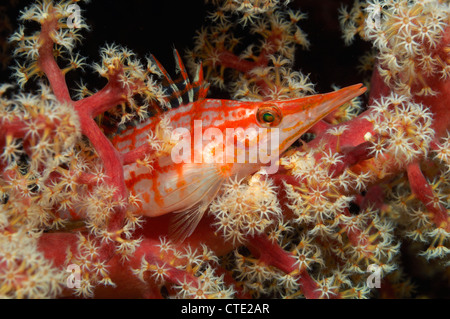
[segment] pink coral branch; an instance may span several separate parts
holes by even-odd
[[[264,235],[260,235],[248,238],[250,250],[259,260],[267,265],[275,267],[287,274],[295,273],[299,270],[295,265],[295,259],[293,255],[284,250],[277,244],[271,241]],[[302,269],[297,275],[297,282],[302,286],[302,291],[306,298],[313,299],[318,299],[320,295],[319,287],[309,274],[307,270]]]
[[[102,160],[108,184],[116,188],[115,196],[117,200],[125,201],[128,193],[124,179],[122,157],[114,147],[109,139],[105,136],[96,123],[93,118],[111,108],[123,102],[126,92],[121,85],[116,74],[110,77],[110,80],[104,88],[95,94],[76,102],[71,100],[64,74],[57,64],[53,54],[53,41],[50,35],[56,30],[58,21],[54,18],[46,21],[42,24],[40,40],[43,43],[39,49],[39,57],[38,62],[40,67],[45,74],[57,99],[62,102],[69,102],[77,112],[79,119],[82,133],[87,137]],[[117,206],[108,224],[108,232],[114,232],[121,229],[126,212],[126,205]],[[106,244],[101,251],[105,259],[111,258],[114,253],[114,249],[111,244]]]
[[[121,71],[117,72],[119,73],[109,78],[108,83],[101,90],[94,94],[90,96],[80,100],[74,103],[74,108],[83,116],[94,118],[99,115],[112,108],[126,101],[126,96],[127,90],[123,88],[122,84],[118,80],[118,75]]]
[[[58,21],[55,17],[46,21],[42,25],[39,40],[42,44],[39,49],[39,56],[38,63],[40,68],[45,74],[51,85],[53,92],[60,102],[70,102],[71,99],[64,75],[62,71],[57,64],[53,54],[53,47],[54,43],[50,35],[57,30]]]
[[[436,226],[445,228],[448,231],[450,231],[449,217],[445,208],[440,202],[435,202],[434,200],[436,197],[431,186],[426,179],[421,170],[419,163],[416,161],[407,166],[407,174],[410,185],[412,192],[425,206],[429,211],[433,213],[433,221]]]

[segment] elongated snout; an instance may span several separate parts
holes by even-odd
[[[296,99],[275,102],[276,106],[281,110],[283,117],[278,126],[280,135],[280,154],[284,151],[312,126],[342,105],[348,102],[354,98],[364,93],[367,89],[360,84],[356,84],[333,92],[322,94],[313,95]]]

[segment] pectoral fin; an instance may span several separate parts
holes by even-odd
[[[207,210],[209,205],[213,200],[219,191],[225,179],[220,173],[217,166],[213,164],[208,165],[202,164],[203,167],[200,173],[198,170],[198,165],[188,164],[183,169],[183,174],[189,182],[167,194],[173,198],[171,205],[167,206],[167,209],[174,213],[170,227],[169,234],[174,240],[181,241],[190,236],[195,229]],[[180,196],[181,192],[183,192],[183,196]]]

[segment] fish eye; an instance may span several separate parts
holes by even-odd
[[[256,114],[256,117],[259,124],[263,127],[275,127],[281,122],[282,116],[281,110],[276,106],[274,105],[269,105],[267,106],[263,106],[259,108]]]

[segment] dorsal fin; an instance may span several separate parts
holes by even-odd
[[[152,55],[150,55],[150,59],[160,72],[163,79],[163,85],[167,97],[167,101],[171,108],[177,107],[181,105],[191,103],[206,98],[209,86],[208,82],[205,82],[203,77],[202,64],[199,65],[193,82],[190,81],[187,71],[177,50],[174,48],[174,55],[177,73],[180,73],[180,77],[173,81],[169,74],[158,60]]]
[[[202,100],[206,98],[208,91],[209,87],[209,83],[208,83],[204,81],[203,72],[203,67],[201,61],[198,66],[197,71],[194,78],[194,83],[198,83],[198,93],[197,100]]]
[[[183,63],[179,54],[177,50],[175,48],[174,50],[174,56],[176,63],[176,67],[177,71],[182,74],[181,75],[183,80],[182,85],[185,88],[190,88],[191,86],[190,82],[189,77]],[[193,102],[194,98],[194,92],[192,89],[188,89],[187,96],[188,94],[189,102]]]
[[[181,105],[183,102],[182,98],[178,93],[179,91],[177,86],[170,76],[169,74],[158,60],[152,55],[150,55],[150,59],[155,65],[158,69],[163,77],[163,86],[165,89],[168,101],[170,106],[173,107],[174,103],[173,99],[177,99],[178,105],[174,105],[176,106]]]

